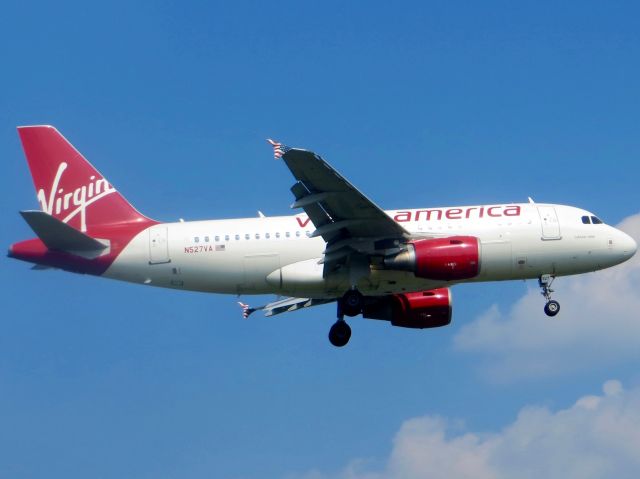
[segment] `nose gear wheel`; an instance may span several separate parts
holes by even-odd
[[[548,316],[552,317],[556,315],[557,315],[560,310],[560,305],[557,301],[553,300],[549,300],[546,304],[545,303],[544,310],[547,315]]]
[[[560,306],[559,302],[551,299],[551,295],[554,291],[551,287],[555,277],[549,274],[544,274],[539,279],[539,285],[542,290],[541,294],[544,296],[547,301],[544,307],[544,311],[547,316],[552,317],[556,316],[560,310]]]

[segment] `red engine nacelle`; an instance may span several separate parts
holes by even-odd
[[[418,277],[429,279],[450,281],[455,280],[469,279],[478,275],[480,270],[480,247],[478,238],[470,236],[453,236],[445,238],[421,239],[409,243],[407,250],[392,258],[387,258],[384,263],[387,268],[412,271]]]
[[[447,287],[427,291],[412,293],[399,294],[367,299],[363,308],[363,318],[385,320],[390,321],[392,325],[402,327],[423,329],[444,326],[451,322],[452,312],[452,303],[450,291]]]

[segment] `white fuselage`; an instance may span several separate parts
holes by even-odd
[[[131,241],[105,273],[106,277],[156,286],[196,291],[238,294],[274,294],[298,297],[324,298],[341,296],[349,287],[349,277],[338,274],[324,278],[322,260],[325,244],[322,238],[311,238],[314,226],[305,215],[185,222],[159,224],[142,231]],[[605,224],[584,224],[580,218],[594,216],[587,211],[569,206],[527,203],[517,204],[387,211],[388,215],[417,237],[476,236],[480,241],[480,274],[469,281],[493,281],[534,278],[547,274],[558,276],[582,273],[601,269],[623,262],[633,254],[636,246],[625,233]],[[452,284],[448,282],[416,278],[413,273],[374,268],[356,286],[364,295],[378,295],[431,289]]]

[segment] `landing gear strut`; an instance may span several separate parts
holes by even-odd
[[[345,346],[348,342],[351,336],[351,329],[344,319],[345,315],[352,317],[362,313],[364,300],[362,294],[354,288],[345,293],[345,295],[337,301],[337,321],[332,326],[329,332],[329,339],[332,345],[339,347]]]
[[[542,290],[542,295],[546,298],[547,302],[544,307],[544,311],[547,316],[552,317],[558,314],[560,310],[560,306],[559,302],[551,299],[551,294],[555,291],[550,287],[556,277],[549,274],[544,274],[539,279],[539,285]]]

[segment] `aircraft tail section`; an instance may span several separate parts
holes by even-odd
[[[147,223],[152,222],[135,209],[66,139],[53,126],[24,126],[18,128],[19,134],[32,176],[38,199],[43,211],[54,218],[80,231],[90,234],[97,229],[135,223]]]
[[[20,213],[38,237],[10,245],[8,256],[36,264],[38,268],[58,268],[76,272],[100,275],[105,272],[134,237],[149,227],[158,223],[141,214],[52,126],[25,126],[18,129],[42,211],[24,211]]]

